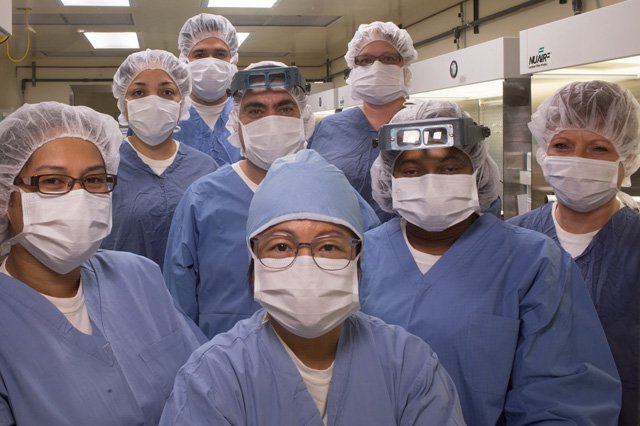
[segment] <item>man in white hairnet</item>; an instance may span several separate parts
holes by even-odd
[[[227,126],[231,134],[228,141],[240,148],[244,159],[224,167],[194,182],[184,195],[175,212],[169,235],[163,272],[169,289],[178,303],[209,338],[228,330],[239,320],[247,318],[259,308],[249,293],[247,273],[250,258],[245,246],[245,234],[248,208],[255,192],[273,161],[305,148],[307,139],[313,131],[314,123],[310,107],[307,103],[307,84],[297,67],[289,67],[282,63],[265,61],[253,64],[235,75],[230,88],[233,98],[233,106]],[[363,200],[364,213],[370,212],[367,229],[378,223],[375,215]]]
[[[597,311],[615,359],[622,382],[623,395],[619,426],[637,426],[640,421],[640,217],[635,201],[619,189],[631,185],[630,177],[640,168],[640,105],[629,90],[613,83],[598,80],[571,83],[561,88],[540,106],[528,125],[538,145],[537,158],[546,179],[556,194],[557,200],[509,221],[513,224],[541,232],[550,237],[573,257],[581,272]]]
[[[187,20],[180,31],[178,42],[180,53],[180,60],[187,63],[192,82],[190,117],[178,123],[180,130],[174,134],[174,138],[211,156],[220,166],[241,160],[239,149],[228,143],[229,132],[225,126],[234,103],[227,97],[227,90],[237,69],[236,65],[238,58],[238,42],[235,28],[224,16],[202,13]]]
[[[392,22],[376,22],[359,27],[349,44],[345,59],[351,71],[347,80],[353,99],[362,100],[362,105],[325,118],[319,123],[309,143],[311,148],[317,151],[326,159],[344,172],[352,186],[369,202],[382,220],[387,220],[393,216],[380,208],[371,196],[371,187],[370,168],[378,154],[379,150],[372,145],[372,141],[381,125],[385,124],[401,109],[408,94],[408,88],[411,78],[409,65],[417,59],[417,53],[413,46],[413,42],[408,32],[399,28]]]
[[[499,181],[497,170],[484,141],[488,128],[476,124],[453,102],[432,101],[407,106],[380,130],[378,141],[381,151],[372,168],[373,195],[381,207],[400,216],[365,234],[362,268],[361,305],[364,312],[405,328],[430,344],[451,376],[459,393],[465,420],[474,425],[572,424],[587,425],[615,425],[620,406],[620,382],[605,336],[576,265],[552,240],[538,233],[506,224],[493,215],[480,213],[495,197]]]

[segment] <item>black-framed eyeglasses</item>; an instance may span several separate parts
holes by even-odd
[[[373,64],[377,60],[383,64],[390,65],[397,65],[401,64],[403,59],[401,55],[397,53],[385,53],[379,56],[367,55],[359,55],[355,57],[355,65],[360,66],[367,66]]]
[[[308,243],[301,243],[291,236],[274,233],[257,236],[250,239],[252,250],[262,265],[271,269],[281,270],[291,267],[298,255],[300,247],[309,247],[314,261],[319,268],[330,271],[336,271],[344,269],[358,256],[362,242],[360,239],[341,236],[318,236]]]
[[[90,174],[77,179],[70,176],[59,174],[46,174],[27,177],[15,177],[14,185],[24,184],[35,188],[37,192],[44,194],[58,195],[67,193],[71,191],[76,182],[79,182],[82,188],[91,193],[103,194],[112,192],[116,185],[117,181],[117,175],[103,173],[101,174]]]

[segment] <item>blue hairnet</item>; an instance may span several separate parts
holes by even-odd
[[[355,191],[341,171],[329,163],[318,153],[307,148],[293,155],[276,160],[269,169],[253,198],[249,209],[247,225],[247,241],[272,226],[285,221],[306,219],[333,223],[345,226],[362,239],[364,231],[360,205]]]
[[[205,39],[213,37],[220,39],[228,46],[231,56],[231,63],[237,63],[238,55],[238,42],[235,28],[228,19],[223,16],[205,13],[201,13],[188,19],[184,24],[180,31],[178,41],[180,53],[180,60],[186,62],[190,52],[196,44]]]
[[[71,106],[56,102],[44,102],[36,104],[25,104],[0,122],[0,243],[7,239],[7,210],[11,192],[15,191],[14,180],[25,164],[36,150],[47,143],[60,138],[78,138],[93,143],[98,149],[104,161],[107,173],[117,174],[119,159],[119,149],[122,137],[118,124],[111,116],[97,112],[90,108],[82,106]]]
[[[491,204],[498,196],[500,177],[499,168],[489,154],[487,145],[484,141],[461,150],[467,154],[471,161],[473,169],[477,174],[477,181],[479,202],[482,211],[487,210]],[[371,167],[372,193],[374,199],[382,209],[388,212],[393,212],[392,201],[392,178],[395,161],[403,151],[381,151]],[[456,103],[449,101],[432,100],[427,102],[417,101],[410,101],[405,104],[405,108],[401,110],[391,119],[390,123],[395,123],[441,117],[470,117]]]
[[[146,49],[148,50],[133,53],[124,60],[116,72],[113,78],[112,89],[113,96],[117,99],[117,105],[121,113],[118,118],[121,125],[126,126],[128,123],[125,113],[125,100],[127,91],[133,80],[143,71],[153,69],[157,69],[165,71],[178,87],[181,96],[180,105],[180,120],[184,120],[189,118],[190,99],[191,87],[191,78],[187,66],[176,58],[172,53],[162,50],[158,50]]]

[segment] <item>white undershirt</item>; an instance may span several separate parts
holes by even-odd
[[[85,301],[83,291],[82,281],[80,280],[77,294],[75,296],[68,298],[60,298],[50,296],[40,293],[49,301],[61,312],[74,327],[83,333],[88,335],[92,334],[92,328]],[[3,262],[0,266],[0,273],[3,273],[9,276],[13,276],[6,270],[6,262]]]
[[[422,252],[416,249],[409,243],[406,231],[406,220],[403,218],[401,218],[401,229],[403,236],[405,242],[419,269],[423,275],[427,273],[433,266],[443,255],[434,255],[427,253]]]
[[[554,203],[552,209],[552,216],[558,239],[563,249],[569,253],[574,258],[578,257],[579,255],[583,253],[599,230],[581,234],[576,234],[565,231],[559,224],[556,217],[557,213],[557,203]]]
[[[249,188],[251,191],[255,193],[257,191],[259,184],[257,184],[250,179],[249,178],[244,172],[240,166],[240,162],[237,162],[232,164],[232,166],[231,166],[241,179]]]
[[[176,145],[176,149],[174,153],[170,158],[163,160],[158,160],[152,159],[138,151],[133,144],[130,143],[127,138],[127,141],[131,146],[139,157],[156,175],[160,176],[173,163],[176,157],[179,147],[179,142],[174,140],[174,142]]]
[[[304,364],[286,344],[277,333],[275,333],[296,366],[306,386],[308,391],[312,397],[320,414],[324,424],[327,425],[327,402],[328,392],[331,380],[334,363],[325,370],[317,370],[309,367]]]
[[[206,105],[200,104],[192,100],[192,104],[202,119],[207,125],[212,130],[221,113],[225,106],[226,102],[223,102],[217,105]]]

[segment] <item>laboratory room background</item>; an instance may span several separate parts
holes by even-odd
[[[584,414],[586,424],[639,425],[640,299],[640,0],[0,0],[0,138],[0,232],[0,277],[28,286],[45,296],[75,326],[73,315],[44,286],[32,285],[16,261],[23,256],[57,277],[75,274],[68,297],[81,297],[85,327],[108,336],[94,315],[88,270],[142,262],[171,320],[185,337],[181,352],[162,373],[163,387],[154,401],[140,407],[148,424],[158,423],[174,377],[197,346],[232,329],[264,307],[269,318],[277,318],[254,292],[253,268],[261,266],[247,241],[247,220],[253,198],[274,162],[312,149],[352,186],[362,215],[362,253],[352,253],[360,273],[352,307],[402,327],[429,343],[458,391],[451,399],[451,423],[484,424],[535,420],[531,412],[519,412],[512,382],[495,392],[501,402],[492,404],[466,393],[482,369],[455,357],[445,342],[462,343],[452,334],[433,338],[418,325],[434,320],[393,313],[394,282],[430,286],[429,277],[450,275],[441,256],[460,265],[461,247],[485,222],[500,221],[484,243],[510,231],[522,236],[519,248],[487,250],[487,262],[515,263],[531,269],[538,258],[525,251],[541,238],[559,254],[580,295],[569,297],[587,301],[583,314],[594,327],[603,376],[613,395],[610,408],[617,414]],[[76,192],[105,205],[99,234],[88,220],[92,243],[78,241],[88,236],[60,230],[39,202]],[[26,173],[39,162],[42,146],[76,138],[99,146],[104,163],[95,173],[78,175],[62,167]],[[429,169],[406,171],[407,158],[422,158],[448,147],[466,159],[468,172]],[[15,369],[0,365],[0,421],[5,407],[18,420],[29,422],[12,399]],[[523,301],[537,284],[527,284],[514,308],[519,343],[530,335]],[[394,229],[414,274],[381,265],[393,255]],[[513,295],[502,287],[494,293],[500,300],[481,313],[496,318]],[[529,368],[516,344],[509,378]],[[332,418],[331,392],[324,406],[314,400],[324,422]],[[562,369],[541,350],[536,366]],[[469,174],[466,179],[425,178],[421,189],[415,183],[430,175]],[[8,142],[28,140],[32,143],[18,156]],[[406,304],[430,303],[428,291],[407,299]],[[117,343],[126,333],[112,341],[116,361],[127,362]],[[432,251],[429,245],[441,234],[450,240]],[[265,91],[283,100],[269,107]],[[573,338],[583,324],[573,324],[566,331]],[[243,101],[255,98],[258,106],[249,111]],[[69,125],[67,115],[88,122]],[[0,312],[0,336],[7,320]],[[491,282],[507,279],[497,271]],[[42,217],[29,212],[39,204]],[[555,345],[572,339],[556,337]],[[13,210],[22,205],[19,221]],[[104,265],[88,267],[104,257]],[[450,285],[467,284],[461,277]],[[294,257],[305,248],[300,241]],[[454,305],[446,312],[456,318]],[[17,131],[35,133],[16,137]]]

